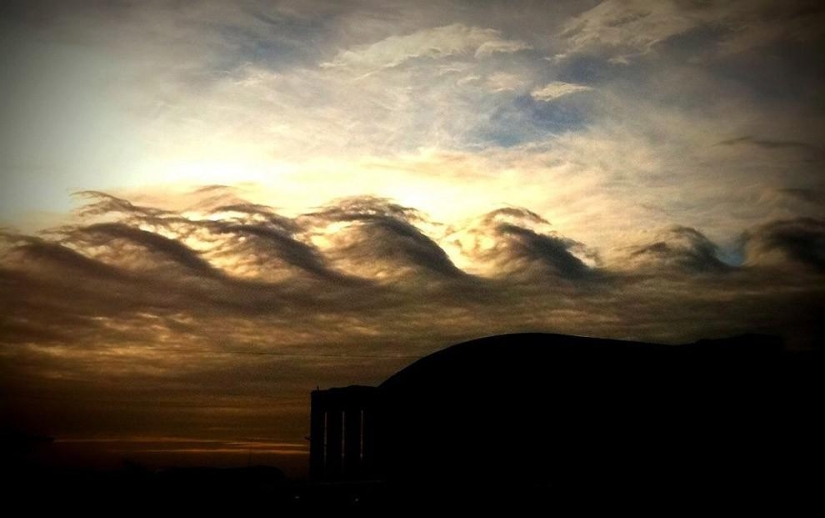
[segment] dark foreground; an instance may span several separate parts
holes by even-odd
[[[134,465],[111,471],[65,470],[27,470],[8,477],[4,490],[7,508],[18,508],[31,512],[81,512],[94,515],[114,515],[230,512],[236,515],[244,514],[282,516],[401,516],[439,511],[494,513],[516,516],[556,513],[612,512],[618,510],[630,510],[666,514],[682,511],[706,512],[756,510],[786,514],[801,511],[814,511],[821,503],[821,475],[817,471],[804,475],[779,474],[770,484],[757,480],[721,480],[717,477],[704,478],[687,474],[678,480],[649,481],[643,485],[617,479],[613,484],[555,486],[544,483],[517,482],[429,483],[425,482],[393,484],[375,481],[320,483],[285,480],[278,468],[260,467],[225,469],[187,468],[149,472]]]
[[[783,516],[796,514],[821,515],[825,459],[822,395],[825,391],[821,351],[787,352],[777,339],[752,335],[673,347],[558,335],[523,334],[492,337],[459,344],[419,360],[376,387],[337,388],[314,392],[310,470],[313,482],[291,480],[275,467],[147,469],[136,463],[109,470],[82,470],[37,463],[37,451],[49,448],[48,438],[7,436],[0,450],[8,454],[2,464],[5,502],[28,511],[77,512],[112,515],[228,512],[280,516],[396,516],[439,512],[515,516],[627,511],[668,515],[678,512],[741,514],[753,510]]]

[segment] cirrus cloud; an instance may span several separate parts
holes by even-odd
[[[422,30],[402,36],[391,36],[375,43],[358,46],[342,51],[331,61],[321,64],[324,68],[351,67],[367,70],[396,67],[407,61],[418,58],[438,58],[472,52],[478,59],[497,53],[512,53],[531,48],[528,44],[517,40],[504,39],[499,30],[467,26],[460,23],[446,26]]]

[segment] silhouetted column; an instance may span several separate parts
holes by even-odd
[[[376,462],[376,453],[377,447],[376,440],[376,412],[372,405],[369,405],[364,408],[363,415],[362,446],[362,475],[367,478],[375,478],[377,469]]]
[[[313,391],[311,395],[310,440],[310,476],[314,480],[357,479],[376,476],[376,461],[379,449],[376,444],[376,391],[376,387],[351,386],[349,387]]]
[[[325,458],[326,474],[328,478],[337,478],[341,475],[342,461],[342,411],[339,406],[331,405],[327,412],[326,425],[326,453]]]
[[[344,472],[346,477],[351,478],[355,478],[359,475],[361,462],[361,405],[351,404],[345,409],[345,440],[344,463]],[[359,400],[354,403],[360,403]]]
[[[324,475],[324,467],[325,463],[324,456],[324,450],[326,411],[325,399],[324,394],[320,391],[313,391],[311,395],[311,411],[310,434],[310,476],[314,479],[321,479]]]

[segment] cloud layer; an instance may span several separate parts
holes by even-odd
[[[718,247],[696,228],[666,227],[613,250],[582,243],[559,234],[546,219],[524,208],[504,207],[452,224],[435,224],[422,212],[386,199],[365,197],[343,199],[294,217],[284,217],[270,207],[243,202],[230,188],[212,187],[187,198],[204,209],[180,211],[142,205],[100,192],[89,192],[76,224],[54,228],[38,236],[5,232],[0,259],[0,282],[3,288],[0,350],[5,421],[60,436],[162,433],[166,436],[264,437],[298,444],[306,428],[308,392],[316,386],[379,382],[413,359],[460,340],[489,334],[527,330],[675,342],[747,332],[781,333],[794,348],[819,347],[824,333],[818,318],[823,302],[823,221],[814,219],[779,220],[742,233],[741,266],[721,261]]]

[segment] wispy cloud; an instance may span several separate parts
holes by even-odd
[[[820,157],[825,153],[825,149],[815,145],[804,142],[785,140],[762,139],[749,136],[745,136],[731,139],[727,139],[716,144],[722,146],[749,145],[768,150],[787,149],[800,150],[809,152]]]
[[[607,0],[567,21],[559,37],[565,42],[564,51],[553,58],[560,61],[578,54],[607,54],[609,61],[616,64],[627,64],[636,59],[650,54],[665,42],[701,30],[711,31],[716,37],[705,38],[710,43],[707,55],[718,57],[746,52],[783,40],[797,41],[814,38],[825,14],[817,3],[806,0],[779,3],[771,1],[737,1],[716,3],[640,0]]]
[[[561,97],[580,92],[592,91],[594,89],[584,85],[561,82],[562,81],[555,81],[534,90],[530,93],[534,99],[542,101],[549,102]]]
[[[641,0],[628,1],[616,0],[607,0],[567,22],[561,36],[569,44],[566,53],[559,55],[557,59],[563,58],[570,54],[608,49],[615,54],[610,58],[616,62],[625,63],[630,57],[650,52],[655,45],[676,35],[684,33],[694,28],[697,24],[696,18],[687,10],[680,9],[675,2],[666,1],[660,2]]]
[[[377,42],[342,51],[330,62],[322,63],[321,67],[341,67],[346,66],[369,70],[397,66],[409,60],[420,58],[439,58],[471,52],[479,59],[497,53],[511,53],[530,48],[529,44],[516,40],[505,39],[498,30],[467,26],[462,24],[454,24],[446,26],[423,30],[401,36],[392,36]]]
[[[480,58],[490,56],[496,53],[509,53],[518,52],[524,50],[528,50],[532,48],[530,45],[522,41],[516,40],[508,40],[496,39],[494,40],[486,41],[478,47],[475,53],[475,57]]]

